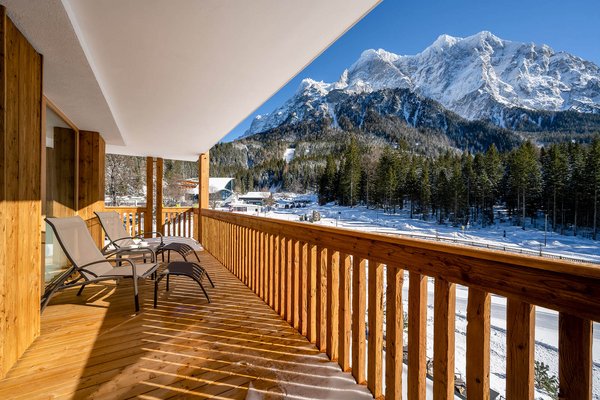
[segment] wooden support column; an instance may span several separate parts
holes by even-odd
[[[163,158],[157,158],[156,161],[156,225],[157,223],[156,230],[162,233],[164,232],[163,205]]]
[[[205,209],[209,207],[209,180],[210,172],[209,167],[210,161],[208,152],[200,154],[198,161],[198,177],[199,181],[198,192],[198,210],[197,229],[196,227],[197,235],[196,239],[202,244],[203,243],[202,232],[202,226],[201,228],[202,220],[201,216],[202,214],[202,209]]]
[[[144,231],[149,232],[153,231],[153,214],[154,192],[154,157],[146,157],[146,210],[144,218]]]
[[[0,380],[39,334],[40,326],[41,243],[40,239],[42,210],[41,206],[42,114],[42,58],[6,15],[6,9],[0,5],[0,95]]]
[[[78,215],[85,220],[94,240],[99,248],[102,248],[104,243],[104,233],[94,212],[104,210],[105,176],[105,141],[98,132],[84,131],[79,131],[79,172],[78,185],[79,189],[78,196]]]

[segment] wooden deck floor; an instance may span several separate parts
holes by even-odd
[[[171,282],[171,291],[166,293],[162,282],[158,309],[152,307],[152,281],[141,286],[142,312],[134,316],[131,282],[126,280],[118,285],[110,283],[87,288],[81,297],[76,296],[76,289],[66,291],[55,297],[42,316],[42,331],[40,336],[0,384],[0,399],[97,398],[123,399],[128,398],[159,399],[171,398],[268,399],[277,398],[318,399],[333,398],[337,399],[372,398],[366,388],[356,384],[349,373],[342,373],[338,366],[330,361],[210,255],[202,251],[201,259],[215,282],[216,288],[207,287],[212,303],[206,302],[195,282],[176,277]]]

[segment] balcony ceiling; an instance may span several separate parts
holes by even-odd
[[[52,0],[44,1],[0,0],[7,8],[11,17],[45,59],[45,94],[82,129],[98,130],[104,135],[110,152],[197,160],[197,155],[208,150],[377,4],[380,0],[305,0],[301,1],[281,0],[169,0]]]

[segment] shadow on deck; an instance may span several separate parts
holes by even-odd
[[[40,336],[0,384],[0,398],[125,398],[162,399],[169,398],[268,399],[283,398],[308,399],[334,399],[372,398],[366,387],[357,385],[349,373],[345,373],[277,315],[271,308],[206,252],[201,252],[201,260],[215,282],[216,288],[207,287],[212,303],[206,301],[196,283],[185,278],[172,278],[170,292],[166,292],[162,281],[158,309],[152,308],[153,282],[149,280],[141,286],[142,312],[134,316],[131,281],[87,287],[81,297],[75,296],[77,289],[66,291],[56,296],[42,315],[42,331]]]

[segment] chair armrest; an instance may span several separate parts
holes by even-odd
[[[128,236],[129,237],[124,237],[113,240],[112,240],[105,246],[101,249],[101,252],[104,253],[109,248],[107,247],[113,246],[117,248],[117,249],[121,247],[117,244],[117,242],[127,240],[132,240],[138,237],[134,237]]]
[[[135,271],[135,265],[131,260],[127,259],[102,259],[104,260],[99,260],[85,264],[77,268],[78,271],[84,271],[92,275],[97,278],[98,276],[93,272],[86,269],[86,267],[107,262],[111,263],[112,262],[128,262],[132,267],[134,273]]]
[[[163,235],[161,232],[157,231],[148,231],[150,232],[145,232],[142,234],[137,235],[136,238],[144,239],[145,235],[151,234],[155,234],[160,238],[161,246],[164,244],[163,241]]]

